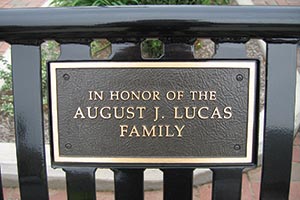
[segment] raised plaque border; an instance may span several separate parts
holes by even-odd
[[[190,166],[202,166],[245,165],[252,165],[256,164],[257,156],[257,138],[258,128],[257,124],[258,120],[258,109],[259,105],[258,82],[259,75],[258,70],[258,61],[251,59],[243,59],[239,60],[214,60],[192,61],[142,61],[138,62],[110,61],[54,61],[48,63],[48,77],[50,81],[49,86],[50,124],[50,130],[52,162],[53,166],[58,166],[62,164],[71,165],[82,164],[90,166],[121,166],[125,165],[132,166],[149,166],[149,167],[161,165],[166,166],[175,166],[179,165]],[[248,114],[247,137],[247,144],[246,157],[230,157],[226,158],[222,157],[180,157],[176,158],[156,157],[91,157],[65,156],[60,156],[59,149],[58,117],[57,108],[57,94],[56,73],[56,69],[67,69],[74,68],[91,68],[96,68],[100,69],[107,68],[119,69],[132,68],[178,68],[182,69],[195,68],[245,68],[249,69],[249,80],[248,85],[249,89],[248,98]]]

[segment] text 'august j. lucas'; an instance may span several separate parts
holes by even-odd
[[[73,119],[80,120],[94,119],[113,120],[120,120],[125,119],[129,122],[134,119],[134,124],[119,124],[120,132],[119,137],[123,138],[128,137],[135,137],[140,138],[151,137],[155,137],[159,138],[164,137],[173,137],[182,138],[184,135],[184,129],[186,126],[182,122],[189,120],[228,120],[232,118],[232,107],[228,106],[174,106],[170,107],[170,114],[164,113],[166,114],[160,113],[161,108],[158,103],[163,99],[176,105],[176,102],[180,102],[184,101],[184,96],[188,97],[192,101],[217,101],[217,92],[208,90],[206,91],[187,91],[189,92],[178,90],[172,91],[168,91],[164,94],[159,91],[106,91],[94,91],[92,90],[87,92],[87,99],[92,102],[99,101],[99,106],[91,106],[83,107],[79,106],[74,113]],[[104,104],[115,100],[119,105],[123,104],[119,102],[131,101],[140,106],[108,106]],[[147,118],[147,122],[150,119],[145,115],[148,113],[153,113],[152,119],[153,124],[149,125],[145,125],[143,119]],[[170,125],[172,124],[160,124],[164,119],[167,123],[170,118],[182,123]],[[150,107],[147,106],[147,101],[157,102],[158,106]],[[142,105],[139,103],[145,103]],[[169,116],[168,118],[164,116]]]

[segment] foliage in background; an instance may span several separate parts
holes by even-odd
[[[112,49],[111,48],[111,43],[106,39],[96,39],[90,44],[91,52],[91,57],[94,59],[108,59],[111,54]]]
[[[53,0],[51,5],[60,6],[107,6],[128,5],[177,5],[181,4],[188,5],[197,5],[195,4],[202,5],[216,5],[229,4],[231,0]]]
[[[146,39],[146,40],[142,42],[141,47],[141,51],[142,57],[147,59],[148,58],[160,58],[163,54],[163,43],[158,39]]]
[[[42,92],[44,109],[47,105],[47,97],[48,89],[47,80],[48,82],[47,73],[47,61],[50,61],[57,60],[60,54],[60,47],[58,43],[54,41],[45,41],[41,46],[41,57],[42,75]]]
[[[10,64],[7,63],[9,62],[2,57],[4,56],[0,56],[0,61],[3,66],[5,66],[5,69],[1,69],[0,72],[0,80],[1,78],[4,82],[1,88],[0,93],[0,103],[1,105],[0,112],[4,114],[4,115],[11,116],[13,115],[13,104],[12,85],[12,78],[11,71],[12,69]]]

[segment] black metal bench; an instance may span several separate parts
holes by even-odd
[[[169,7],[149,6],[150,7],[88,8],[50,8],[28,9],[0,9],[0,39],[11,44],[12,50],[13,82],[17,155],[21,200],[48,199],[47,175],[46,171],[43,126],[43,115],[41,93],[40,44],[45,40],[55,40],[61,44],[61,60],[90,60],[90,42],[95,38],[107,38],[112,44],[112,54],[109,60],[114,61],[143,61],[140,52],[140,43],[146,38],[155,37],[164,42],[165,51],[161,61],[176,60],[195,61],[192,45],[196,38],[211,38],[219,48],[214,58],[244,58],[245,52],[244,44],[251,38],[263,39],[267,44],[267,60],[265,121],[261,189],[260,198],[272,200],[279,199],[288,199],[290,180],[293,136],[294,132],[294,118],[297,58],[299,60],[300,18],[300,7],[231,7],[173,6]],[[227,200],[240,199],[243,167],[235,166],[211,167],[213,174],[213,199],[222,199]],[[95,168],[65,166],[66,176],[68,199],[96,199],[95,184]],[[164,168],[164,199],[174,200],[192,199],[193,177],[193,168]],[[143,200],[143,169],[125,169],[119,168],[114,170],[115,178],[115,199]],[[1,192],[0,199],[3,199]]]

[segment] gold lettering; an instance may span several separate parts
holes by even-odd
[[[144,138],[149,137],[154,138],[158,137],[159,138],[166,137],[168,138],[177,136],[179,138],[183,137],[183,130],[185,127],[185,125],[179,126],[180,125],[175,125],[171,127],[170,125],[153,125],[148,127],[147,125],[143,125],[140,127],[136,125],[131,126],[125,125],[120,125],[120,137],[133,137],[137,138],[142,137]]]
[[[139,119],[143,119],[145,117],[143,116],[145,109],[146,111],[146,107],[136,107],[136,110],[140,111],[139,112]]]
[[[110,91],[110,100],[119,100],[119,91]]]
[[[130,96],[130,95],[128,91],[122,91],[120,94],[120,96],[121,100],[125,100],[123,101],[129,100]]]
[[[103,112],[104,114],[104,110],[106,110],[110,111],[112,109],[109,107],[102,107],[99,112],[99,113],[101,117],[101,118],[106,119],[110,119],[111,117],[111,113],[107,112],[108,113],[104,116]]]
[[[132,95],[131,100],[140,100],[140,91],[134,92],[136,91],[132,91],[131,94]]]
[[[189,108],[191,107],[184,107],[185,109],[185,115],[187,119],[194,119],[195,117],[195,112],[196,114],[195,110],[196,112],[196,107],[192,107],[193,111],[192,110],[192,114],[193,115],[189,116]]]
[[[93,92],[94,91],[88,91],[89,93],[89,100],[93,100],[93,94],[92,96]]]
[[[209,94],[210,92],[210,96],[209,100],[214,101],[216,100],[216,91],[210,91]]]
[[[177,100],[181,100],[182,99],[184,95],[184,91],[177,91]]]
[[[216,115],[218,119],[222,119],[222,118],[219,111],[218,107],[216,107],[213,112],[212,116],[209,118],[214,119],[215,117]]]
[[[201,111],[205,109],[205,110],[209,110],[209,108],[207,107],[201,107],[198,111],[198,117],[201,119],[206,119],[210,118],[207,116],[203,116],[201,113]]]
[[[125,135],[123,134],[127,133],[128,129],[128,125],[120,125],[120,129],[121,129],[120,133],[120,137],[125,137]]]
[[[199,95],[199,99],[197,100],[208,100],[208,95],[207,97],[208,91],[199,91],[198,94]],[[201,98],[204,97],[204,99]],[[203,94],[203,92],[204,92],[204,93]]]
[[[159,91],[110,91],[110,100],[121,100],[125,101],[132,100],[142,100],[146,101],[153,100],[160,100],[160,95]],[[94,99],[93,98],[92,94],[90,94],[90,100]]]
[[[192,95],[191,99],[194,100],[195,100],[195,96],[197,93],[197,91],[190,91],[191,97]]]
[[[173,134],[169,134],[169,129],[170,125],[165,125],[165,135],[166,133],[165,137],[174,137],[174,132]]]
[[[92,107],[87,107],[88,113],[88,117],[89,119],[93,119],[97,118],[98,114],[98,107],[93,107],[94,111],[94,116],[91,116],[91,111]]]
[[[224,119],[230,119],[232,116],[232,108],[230,107],[225,107],[224,110]]]
[[[160,125],[158,126],[159,130],[159,137],[163,137],[163,132],[162,131],[163,125]]]
[[[174,107],[174,119],[183,119],[183,115],[179,116],[178,115],[178,108],[180,107]]]
[[[172,101],[175,100],[181,100],[184,95],[184,91],[168,91],[166,94],[167,101],[168,100]]]
[[[145,125],[142,125],[143,135],[142,137],[146,137],[146,136],[150,137],[152,133],[152,137],[156,137],[156,125],[153,125],[149,131]]]
[[[76,119],[78,118],[78,115],[81,115],[79,117],[82,119],[86,118],[85,117],[80,107],[79,106],[73,118]]]
[[[88,91],[89,93],[89,100],[95,100],[100,99],[98,100],[103,100],[103,91],[100,91],[100,95],[97,91]]]
[[[151,99],[151,93],[149,91],[145,91],[143,92],[142,93],[142,99],[146,101]]]
[[[178,128],[180,127],[176,125],[174,126],[178,133],[178,136],[176,137],[182,137],[182,130],[184,129],[185,125],[181,126],[181,128]]]
[[[114,113],[115,120],[116,119],[120,119],[124,118],[124,111],[125,107],[121,107],[121,115],[118,116],[118,110],[120,110],[119,107],[113,107]]]
[[[216,91],[190,91],[192,101],[193,100],[197,100],[202,101],[200,100],[207,101],[215,101],[216,99]]]
[[[160,95],[159,91],[153,91],[153,100],[160,100],[159,94]]]
[[[168,91],[166,95],[167,100],[175,100],[176,99],[176,95],[174,91]]]
[[[133,113],[134,107],[129,107],[127,108],[127,112],[128,116],[127,114],[127,119],[133,119],[135,117],[135,113],[134,112]]]
[[[129,136],[129,137],[133,137],[133,133],[134,135],[135,133],[136,137],[140,137],[140,135],[135,125],[134,125],[131,130]]]
[[[155,113],[154,122],[156,122],[158,120],[159,116],[158,112],[159,108],[160,107],[154,107]]]

